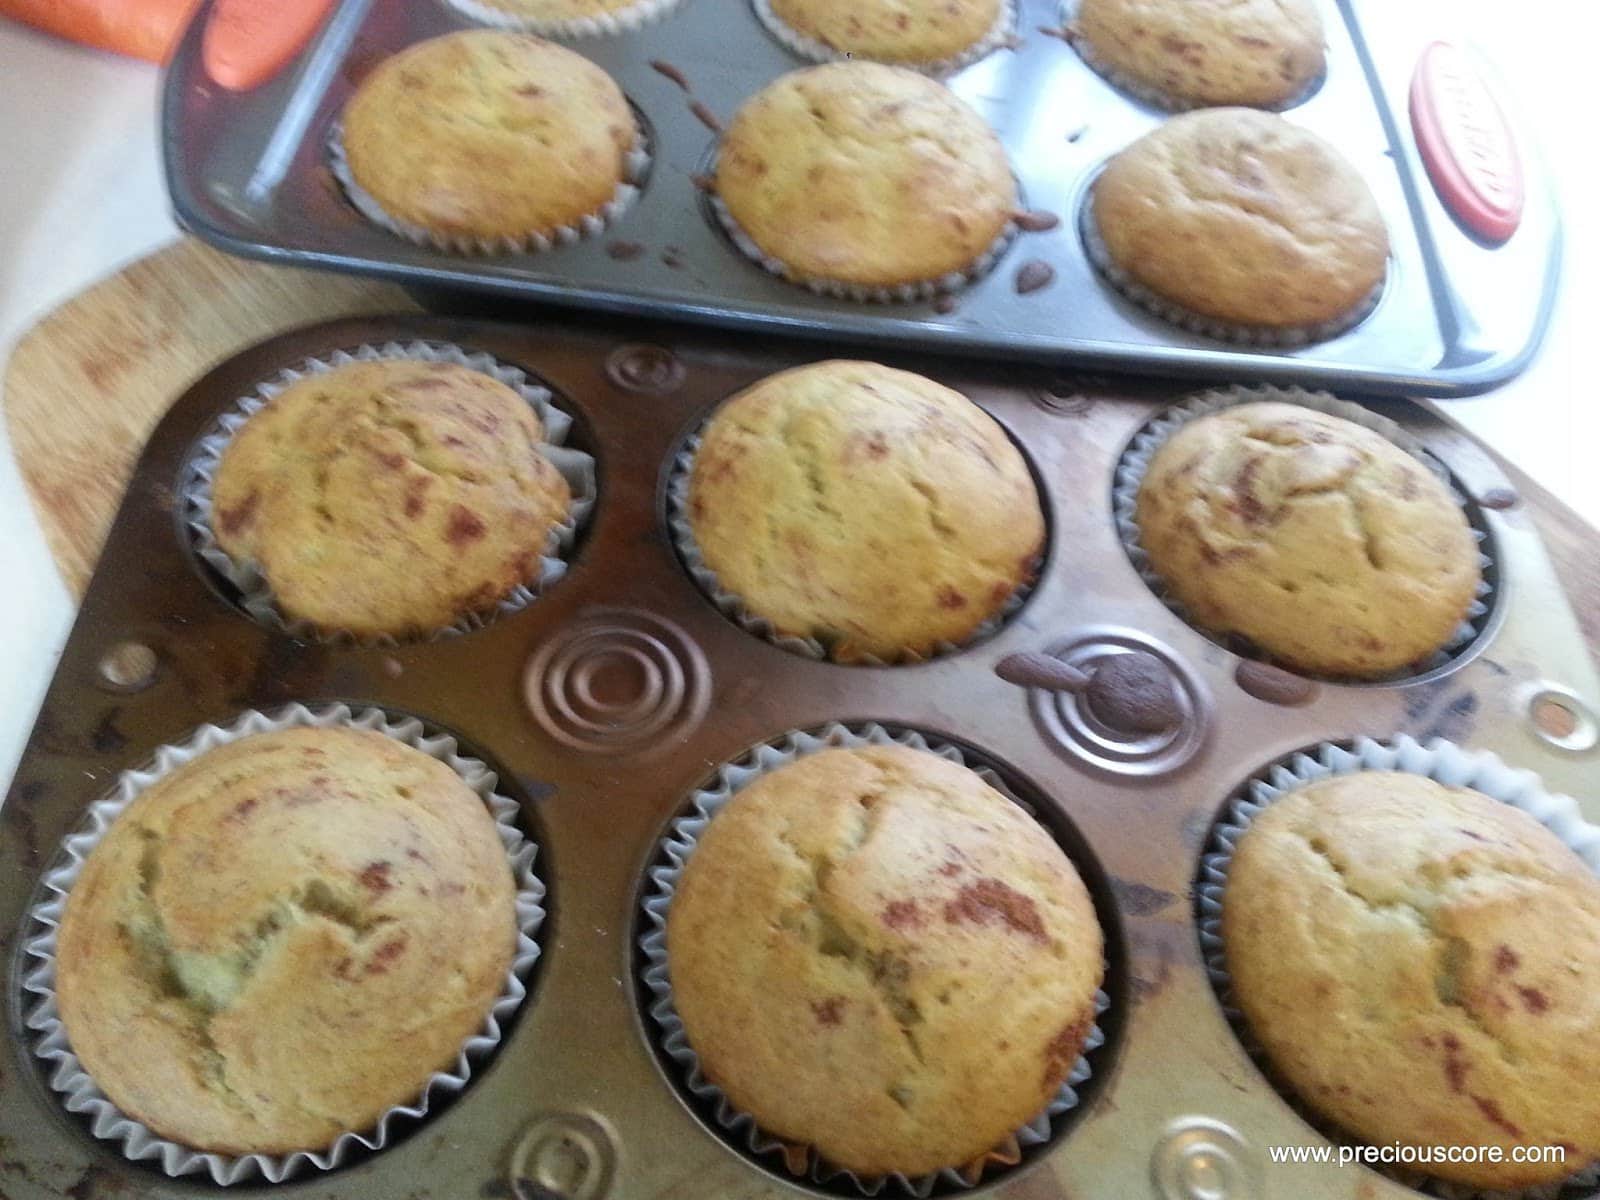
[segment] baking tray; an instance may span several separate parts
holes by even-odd
[[[416,286],[489,292],[499,297],[904,347],[921,346],[980,356],[1231,379],[1293,380],[1392,393],[1451,395],[1491,388],[1525,366],[1546,323],[1556,281],[1559,232],[1555,208],[1524,147],[1531,193],[1522,228],[1500,249],[1477,243],[1444,212],[1425,175],[1403,112],[1407,75],[1385,66],[1399,53],[1409,62],[1423,46],[1399,34],[1401,50],[1381,44],[1386,26],[1407,29],[1386,0],[1320,0],[1329,39],[1327,78],[1313,96],[1288,115],[1333,141],[1370,182],[1388,224],[1393,245],[1390,278],[1379,307],[1355,329],[1333,340],[1294,350],[1245,350],[1176,329],[1122,298],[1097,275],[1083,253],[1075,219],[1090,182],[1104,160],[1161,122],[1164,114],[1125,97],[1087,68],[1065,41],[1040,31],[1061,26],[1060,0],[1019,0],[1019,48],[1001,49],[953,77],[950,85],[993,124],[1007,144],[1028,206],[1060,215],[1055,231],[1020,236],[986,278],[959,294],[956,310],[942,316],[929,303],[872,305],[823,298],[771,276],[738,253],[714,223],[693,178],[708,169],[715,136],[690,110],[690,95],[649,65],[659,60],[681,70],[699,102],[723,121],[767,82],[805,63],[770,37],[744,0],[686,0],[664,20],[630,34],[571,43],[614,75],[649,125],[656,161],[642,197],[604,237],[537,255],[472,259],[418,247],[366,223],[347,201],[327,170],[327,132],[356,83],[378,60],[419,39],[470,25],[439,0],[341,0],[321,34],[286,75],[252,93],[234,94],[209,83],[200,61],[204,11],[180,46],[166,81],[163,122],[167,179],[179,223],[225,251],[266,260],[366,273]],[[1055,271],[1050,287],[1019,295],[1014,278],[1029,260],[1041,260]]]
[[[502,789],[520,801],[550,893],[543,956],[512,1033],[459,1099],[385,1151],[279,1189],[324,1200],[655,1199],[797,1195],[805,1190],[733,1151],[670,1083],[641,1005],[638,892],[664,829],[715,766],[791,729],[871,719],[947,737],[994,763],[1079,858],[1108,927],[1108,1043],[1064,1133],[993,1190],[1007,1200],[1150,1196],[1152,1163],[1180,1158],[1212,1120],[1237,1133],[1232,1160],[1253,1187],[1226,1196],[1404,1200],[1408,1189],[1366,1170],[1270,1165],[1267,1145],[1322,1141],[1268,1085],[1230,1029],[1204,973],[1190,896],[1203,838],[1228,795],[1265,764],[1324,739],[1440,735],[1538,771],[1549,789],[1581,795],[1588,819],[1600,821],[1596,750],[1557,747],[1528,718],[1533,699],[1553,690],[1576,712],[1600,712],[1600,684],[1528,515],[1489,456],[1463,434],[1412,402],[1378,403],[1447,464],[1489,539],[1499,585],[1485,632],[1453,668],[1395,686],[1318,685],[1303,707],[1283,707],[1248,696],[1235,681],[1242,659],[1186,626],[1141,583],[1112,527],[1111,470],[1136,429],[1184,390],[1172,384],[1096,387],[1030,368],[901,358],[974,397],[1023,445],[1044,491],[1051,541],[1038,585],[1024,608],[992,639],[915,667],[850,667],[805,659],[743,632],[700,592],[679,562],[664,526],[665,470],[683,438],[718,401],[763,375],[818,355],[817,347],[762,348],[684,327],[589,321],[518,326],[413,316],[339,321],[278,337],[221,364],[175,401],[143,452],[0,816],[0,962],[7,963],[7,1044],[0,1052],[0,1197],[195,1197],[218,1189],[128,1162],[61,1107],[29,1045],[19,984],[28,909],[59,844],[119,774],[198,725],[293,701],[375,704],[451,731],[501,773]],[[387,649],[300,643],[249,620],[189,550],[174,491],[197,440],[235,399],[290,364],[366,344],[420,337],[482,349],[545,380],[576,419],[572,441],[599,458],[600,501],[567,575],[527,609],[466,636]],[[1093,767],[1055,738],[1043,697],[1000,680],[995,664],[1013,652],[1142,637],[1165,649],[1213,718],[1198,755],[1176,773],[1148,778]],[[522,697],[528,661],[602,629],[597,646],[651,645],[684,679],[660,736],[640,744],[533,718]],[[108,650],[130,640],[153,648],[160,666],[146,691],[118,692],[99,673]]]

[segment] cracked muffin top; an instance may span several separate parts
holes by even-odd
[[[1530,815],[1476,792],[1396,772],[1361,772],[1308,785],[1264,809],[1239,841],[1225,889],[1222,926],[1227,965],[1240,1007],[1273,1064],[1306,1104],[1370,1143],[1504,1147],[1506,1162],[1431,1164],[1428,1172],[1485,1189],[1519,1189],[1562,1178],[1600,1157],[1600,881],[1583,861]],[[1513,1147],[1564,1145],[1565,1163],[1511,1163]]]
[[[1203,110],[1173,117],[1113,157],[1093,185],[1091,205],[1095,229],[1111,262],[1136,283],[1189,312],[1220,321],[1267,329],[1314,332],[1361,309],[1385,279],[1389,246],[1386,226],[1364,178],[1329,142],[1275,115],[1242,108]]]
[[[1325,57],[1323,25],[1312,0],[1078,0],[1069,35],[1099,68],[1159,93],[1171,102],[1207,106],[1236,105],[1270,108],[1296,101],[1323,74]]]
[[[1075,1063],[1094,1019],[1094,996],[1103,975],[1103,940],[1089,896],[1072,864],[1041,825],[971,771],[926,752],[896,747],[823,750],[761,776],[737,794],[708,824],[686,866],[668,914],[667,953],[675,1005],[707,1077],[766,1132],[858,1173],[920,1175],[978,1160],[1042,1111]]]
[[[708,422],[692,467],[688,516],[697,544],[718,582],[782,635],[819,638],[837,661],[928,655],[941,642],[960,643],[1001,610],[1018,587],[1032,580],[1044,545],[1045,526],[1037,490],[1021,453],[991,417],[961,394],[915,374],[864,362],[828,361],[775,374],[729,399]]]
[[[152,785],[119,816],[90,855],[68,898],[58,942],[57,996],[70,1044],[93,1080],[122,1111],[164,1137],[201,1150],[231,1155],[323,1149],[342,1132],[367,1130],[386,1109],[416,1099],[432,1071],[450,1068],[503,987],[515,947],[514,882],[494,821],[480,798],[446,765],[385,735],[358,730],[302,728],[247,737],[207,752]]]
[[[249,419],[227,445],[214,481],[212,526],[219,546],[236,561],[256,564],[284,614],[328,632],[399,636],[437,631],[472,613],[489,610],[515,588],[534,579],[552,531],[567,515],[571,499],[566,481],[539,449],[543,430],[536,412],[515,390],[487,375],[458,365],[407,360],[351,363],[296,382]]]
[[[523,240],[575,225],[608,205],[628,175],[628,159],[638,140],[637,122],[619,87],[605,71],[576,52],[531,35],[497,30],[468,30],[419,42],[383,62],[364,80],[343,111],[342,142],[352,178],[391,217],[444,237]]]
[[[772,13],[787,27],[837,52],[875,61],[913,65],[929,65],[957,58],[982,41],[1001,20],[1006,0],[777,0],[769,0]]]
[[[909,69],[852,61],[789,72],[741,106],[720,142],[714,185],[729,214],[763,253],[781,262],[791,278],[880,287],[937,281],[973,266],[1007,230],[1017,206],[1015,183],[1003,145],[990,126],[947,87]]]
[[[1477,546],[1463,511],[1445,485],[1422,463],[1379,434],[1351,422],[1291,403],[1248,403],[1197,418],[1182,425],[1152,458],[1136,499],[1139,537],[1154,569],[1196,625],[1219,634],[1238,634],[1284,665],[1319,675],[1378,677],[1423,661],[1447,643],[1466,617],[1480,580]]]

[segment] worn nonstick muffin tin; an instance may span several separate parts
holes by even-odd
[[[1352,330],[1326,342],[1288,350],[1247,350],[1183,331],[1127,301],[1098,276],[1082,249],[1077,216],[1094,175],[1109,157],[1157,125],[1166,115],[1124,95],[1093,72],[1061,38],[1040,31],[1062,26],[1061,0],[1018,0],[1018,48],[1001,48],[949,79],[951,86],[997,128],[1009,150],[1027,206],[1062,218],[1054,230],[1018,237],[987,276],[957,295],[954,311],[940,313],[932,303],[868,304],[823,298],[770,275],[732,246],[693,180],[710,166],[716,136],[690,105],[726,122],[744,100],[784,72],[809,64],[773,40],[745,0],[684,0],[664,18],[635,32],[569,43],[612,73],[649,126],[655,161],[640,198],[603,236],[540,254],[470,258],[415,245],[369,223],[354,209],[328,170],[328,133],[354,86],[378,61],[415,41],[472,24],[441,0],[342,0],[319,37],[285,75],[250,93],[227,92],[207,80],[200,51],[203,18],[195,21],[167,76],[163,124],[168,181],[179,223],[223,249],[251,257],[373,274],[416,286],[479,290],[503,297],[816,335],[883,346],[926,346],[1003,358],[1224,378],[1309,381],[1372,392],[1454,394],[1488,388],[1521,370],[1543,330],[1554,291],[1559,233],[1553,200],[1523,155],[1531,183],[1522,227],[1501,247],[1478,243],[1452,221],[1430,186],[1404,115],[1406,74],[1392,70],[1384,30],[1406,28],[1384,0],[1320,0],[1329,41],[1327,78],[1289,117],[1330,139],[1369,180],[1388,224],[1393,245],[1388,284],[1376,310]],[[1038,290],[1019,291],[1018,274],[1029,263],[1042,263],[1054,280]],[[652,63],[681,72],[691,94]]]
[[[224,362],[179,398],[145,448],[0,818],[0,939],[8,969],[8,1046],[0,1060],[0,1195],[10,1200],[131,1195],[178,1198],[216,1191],[202,1176],[172,1180],[93,1137],[50,1089],[23,1022],[26,915],[59,844],[118,775],[200,724],[293,702],[347,701],[420,716],[501,772],[501,790],[519,801],[549,891],[541,960],[508,1037],[459,1098],[384,1150],[278,1187],[331,1200],[757,1197],[800,1194],[807,1187],[742,1154],[679,1090],[643,1005],[640,896],[664,831],[718,765],[792,729],[871,721],[923,731],[993,765],[1075,856],[1096,898],[1108,938],[1106,1046],[1090,1056],[1094,1074],[1052,1141],[987,1183],[1009,1200],[1079,1197],[1406,1197],[1406,1187],[1368,1171],[1269,1164],[1268,1145],[1323,1141],[1264,1080],[1231,1031],[1205,975],[1189,893],[1209,827],[1231,793],[1268,762],[1322,740],[1413,732],[1495,751],[1600,814],[1592,714],[1600,710],[1600,685],[1529,517],[1490,458],[1473,442],[1414,403],[1379,403],[1448,465],[1488,533],[1499,582],[1485,632],[1448,668],[1397,686],[1287,688],[1274,704],[1240,688],[1241,659],[1187,626],[1141,583],[1118,538],[1111,511],[1112,468],[1136,430],[1184,389],[1075,380],[1030,369],[899,359],[960,389],[992,412],[1024,449],[1040,482],[1051,530],[1047,559],[1027,605],[992,638],[922,665],[874,668],[812,661],[748,634],[716,609],[681,566],[665,526],[665,474],[682,440],[716,403],[759,377],[817,356],[803,347],[757,348],[680,327],[550,322],[526,328],[415,316],[341,321],[281,336]],[[485,351],[545,382],[576,421],[570,441],[598,457],[600,498],[566,575],[527,608],[462,637],[369,649],[299,642],[249,619],[191,551],[176,491],[197,441],[238,397],[285,367],[344,348],[418,338]],[[1149,644],[1176,667],[1198,732],[1194,756],[1164,773],[1157,752],[1090,760],[1063,731],[1095,727],[1061,699],[1002,681],[995,667],[1017,651],[1047,651],[1080,663],[1131,644]],[[1570,715],[1575,730],[1542,732],[1531,716],[1542,699]]]

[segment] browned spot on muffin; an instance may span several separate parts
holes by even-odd
[[[1517,954],[1508,946],[1500,943],[1496,948],[1493,961],[1496,971],[1503,974],[1509,972],[1520,964],[1520,960]],[[1470,830],[1462,830],[1464,832],[1483,840],[1480,835],[1471,834]]]
[[[924,922],[924,916],[920,907],[915,900],[906,899],[890,902],[883,911],[882,920],[886,926],[899,930],[921,926]]]
[[[945,904],[944,915],[947,922],[956,923],[964,920],[977,924],[986,924],[998,919],[1011,929],[1042,943],[1047,940],[1042,918],[1034,901],[998,879],[987,877],[962,887],[955,898]]]
[[[536,98],[545,94],[545,89],[538,85],[530,83],[519,87],[514,91],[518,95],[527,98]]]
[[[840,996],[834,996],[819,1002],[812,1002],[810,1006],[819,1024],[827,1026],[835,1026],[841,1022],[845,999]]]
[[[403,454],[396,452],[379,452],[377,457],[383,466],[391,470],[400,470],[405,466],[407,459]]]
[[[1463,1092],[1466,1065],[1458,1056],[1461,1048],[1459,1040],[1452,1034],[1445,1034],[1442,1039],[1445,1049],[1444,1070],[1452,1092]]]
[[[1516,990],[1529,1012],[1537,1014],[1547,1011],[1549,1007],[1548,997],[1539,989],[1528,987],[1518,986]]]
[[[954,859],[949,859],[939,868],[939,875],[946,877],[952,877],[960,873],[963,869],[962,864]]]
[[[1512,1137],[1521,1139],[1522,1133],[1520,1128],[1508,1120],[1495,1102],[1491,1099],[1474,1094],[1470,1097],[1485,1117]]]
[[[235,533],[251,522],[258,508],[260,499],[259,492],[252,489],[241,503],[231,509],[224,509],[219,514],[219,526],[224,533],[231,534]]]
[[[484,536],[487,531],[487,525],[477,513],[458,503],[452,507],[446,530],[446,539],[450,544],[459,548]]]
[[[230,815],[231,819],[244,820],[254,811],[259,804],[259,796],[249,796],[235,806]]]
[[[374,954],[367,970],[367,974],[381,974],[388,970],[404,952],[408,939],[403,935],[382,944]]]
[[[419,475],[408,482],[406,494],[403,504],[403,511],[408,518],[415,519],[420,516],[425,507],[425,493],[431,482],[433,476]]]
[[[1246,460],[1240,468],[1233,482],[1232,490],[1241,518],[1252,524],[1260,523],[1265,517],[1265,510],[1253,490],[1254,482],[1262,461],[1259,457],[1253,457]]]
[[[362,886],[371,891],[380,894],[392,890],[394,885],[390,877],[391,865],[388,861],[375,861],[364,868],[358,878]]]
[[[937,592],[937,600],[940,607],[947,609],[958,609],[966,605],[966,597],[960,592],[948,585],[942,585]]]
[[[1089,1017],[1083,1016],[1064,1026],[1046,1047],[1044,1078],[1047,1084],[1054,1085],[1065,1076],[1076,1061],[1088,1032]]]

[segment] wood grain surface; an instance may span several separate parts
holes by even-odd
[[[4,401],[12,446],[58,567],[74,595],[82,595],[142,444],[169,404],[203,371],[243,347],[292,328],[340,316],[417,310],[418,305],[397,286],[232,259],[187,237],[123,269],[47,316],[19,340],[5,374]],[[1536,483],[1501,460],[1538,525],[1594,657],[1600,660],[1600,535]]]

